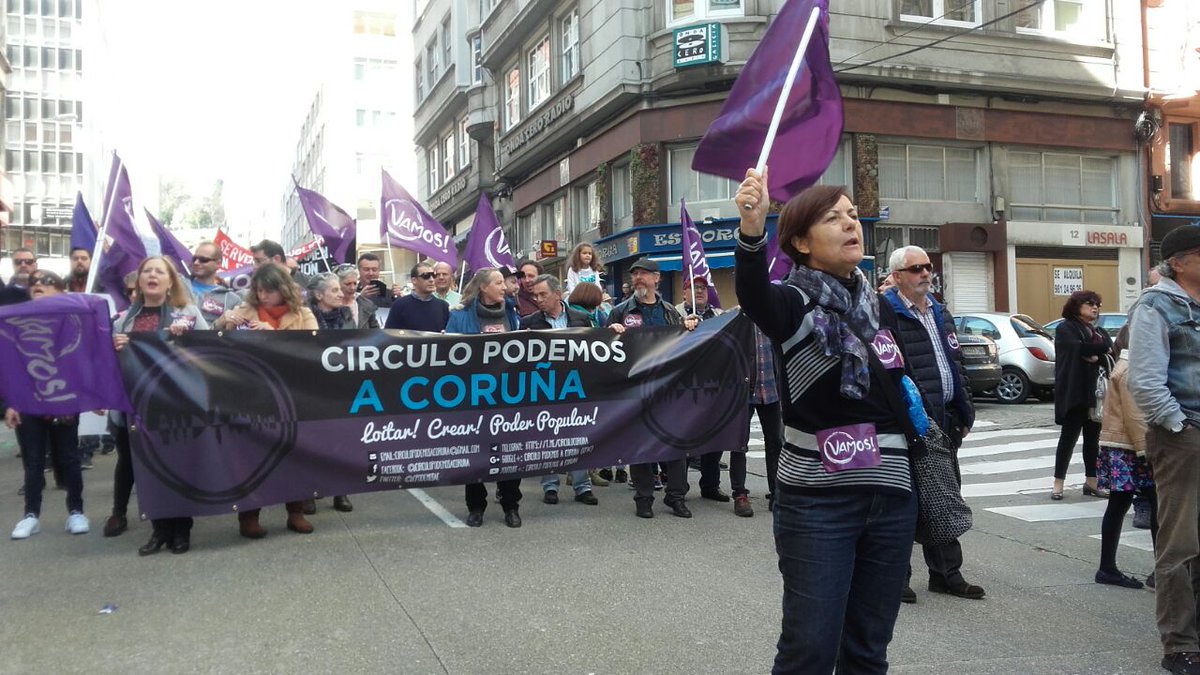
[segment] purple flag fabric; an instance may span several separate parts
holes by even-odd
[[[82,192],[77,192],[77,198],[72,217],[71,250],[86,249],[91,256],[97,240],[97,229],[84,202]]]
[[[476,212],[464,253],[465,262],[470,272],[487,267],[497,268],[504,266],[516,270],[516,264],[498,219],[490,202],[485,194],[481,192]]]
[[[21,413],[33,415],[65,416],[98,409],[133,411],[125,391],[112,341],[112,336],[107,304],[101,297],[80,293],[70,293],[1,307],[0,309],[0,368],[0,399]]]
[[[340,263],[353,263],[356,251],[356,222],[345,211],[314,191],[303,188],[296,181],[296,189],[312,233],[324,239],[325,245],[332,256]]]
[[[828,0],[788,0],[768,28],[764,36],[737,78],[719,116],[711,125],[697,148],[692,165],[693,170],[741,181],[747,169],[756,166],[778,100],[781,94],[791,62],[814,6],[822,11],[805,54],[804,62],[791,90],[768,161],[770,196],[776,200],[786,201],[817,182],[836,154],[843,127],[842,99],[829,59]]]
[[[772,235],[768,234],[767,250],[768,268],[769,278],[772,283],[784,281],[794,266],[794,262],[787,255],[782,252],[777,235]]]
[[[136,270],[147,254],[135,224],[131,186],[128,174],[120,158],[114,153],[105,199],[105,207],[102,223],[101,232],[110,242],[103,252],[100,260],[92,263],[99,265],[99,276],[106,292],[112,297],[118,310],[128,307],[129,303],[123,294],[124,276]]]
[[[159,241],[161,253],[173,262],[179,273],[185,277],[190,276],[190,269],[192,261],[192,253],[155,217],[146,209],[146,215],[153,231]]]
[[[682,249],[682,270],[686,276],[685,280],[689,285],[696,277],[702,277],[706,280],[708,287],[708,300],[709,306],[720,308],[720,303],[718,295],[705,254],[701,236],[686,209],[686,202],[681,199]],[[685,299],[690,300],[690,295],[685,295]]]
[[[382,174],[382,190],[380,216],[381,236],[384,241],[398,247],[407,249],[457,268],[457,248],[453,238],[405,189],[383,169]]]

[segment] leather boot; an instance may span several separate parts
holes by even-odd
[[[285,506],[288,514],[287,521],[287,528],[295,532],[305,534],[313,532],[313,527],[311,523],[305,519],[303,512],[303,501],[297,501],[295,502],[287,502]]]
[[[252,510],[238,513],[239,531],[241,536],[252,539],[261,539],[267,535],[267,531],[259,522],[260,509]]]

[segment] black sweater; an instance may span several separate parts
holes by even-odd
[[[797,287],[788,284],[772,285],[769,280],[764,238],[743,237],[739,234],[735,258],[736,290],[742,309],[773,342],[780,367],[779,385],[785,430],[784,448],[780,458],[777,482],[780,488],[806,492],[873,492],[902,494],[911,490],[907,442],[882,386],[897,387],[903,369],[891,369],[892,381],[880,381],[872,371],[869,392],[860,401],[840,395],[841,361],[839,357],[824,355],[817,340],[809,314],[816,304]],[[822,464],[815,437],[819,431],[863,423],[874,423],[880,448],[881,464],[875,467],[829,472]]]
[[[395,301],[392,305],[385,324],[385,329],[397,329],[433,332],[443,332],[449,319],[450,310],[448,304],[442,300],[432,296],[429,300],[422,300],[414,294],[410,294]]]

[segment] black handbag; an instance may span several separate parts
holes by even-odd
[[[910,464],[918,500],[918,516],[914,541],[923,545],[938,546],[953,542],[967,532],[973,525],[973,512],[962,496],[959,477],[955,462],[955,451],[952,441],[936,422],[931,420],[927,433],[919,435],[898,392],[884,366],[867,342],[870,354],[870,367],[883,386],[885,395],[908,440],[910,449]]]

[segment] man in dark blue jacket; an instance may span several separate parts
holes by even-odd
[[[974,423],[974,410],[962,365],[962,356],[951,314],[930,292],[932,280],[932,265],[926,252],[918,246],[907,246],[894,251],[888,263],[894,286],[883,294],[880,306],[880,324],[891,329],[901,349],[908,373],[922,393],[928,415],[948,434],[956,450]],[[924,557],[929,568],[929,591],[980,600],[985,594],[984,588],[966,582],[960,571],[963,560],[961,545],[957,540],[941,546],[923,546]],[[916,597],[910,586],[904,589],[903,602],[915,603]]]

